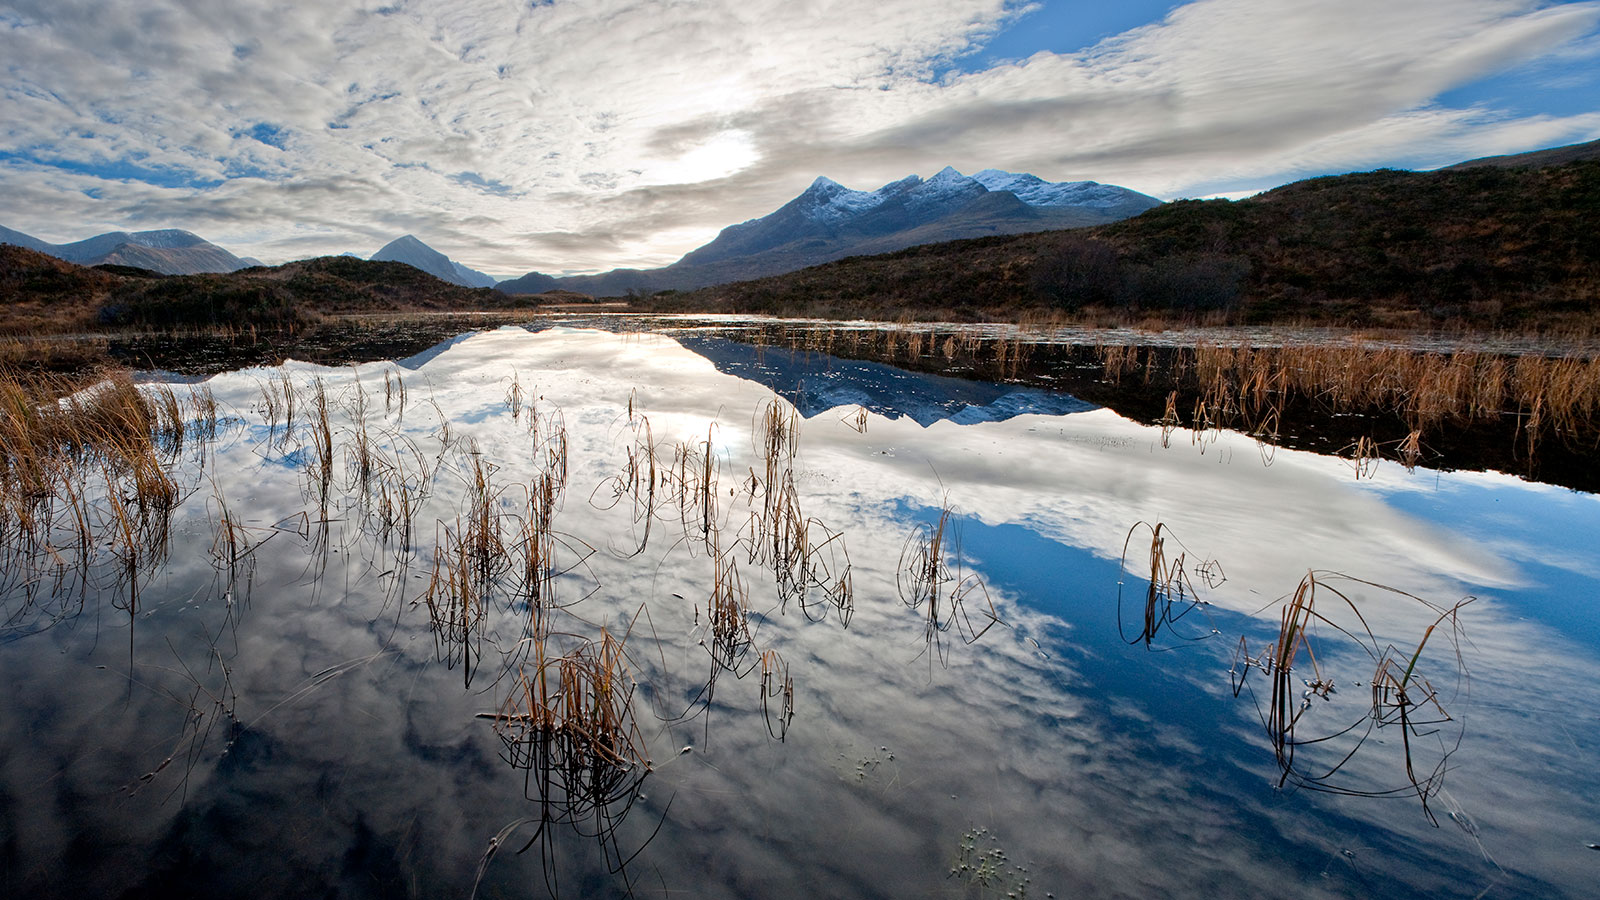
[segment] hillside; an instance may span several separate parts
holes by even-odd
[[[171,327],[225,325],[229,326],[290,327],[333,312],[490,309],[512,305],[508,297],[486,288],[471,289],[449,284],[404,263],[367,261],[348,257],[322,257],[274,267],[255,267],[232,273],[168,276],[123,266],[81,267],[27,248],[0,244],[0,332],[13,334],[69,331],[111,326]]]
[[[1563,164],[1583,160],[1600,160],[1600,140],[1516,154],[1486,157],[1469,160],[1445,167],[1450,170],[1486,166],[1509,167],[1540,167]]]
[[[880,256],[857,257],[784,275],[656,298],[664,306],[740,311],[892,316],[907,313],[1009,317],[1024,309],[1100,309],[1130,312],[1220,316],[1239,323],[1307,319],[1358,324],[1426,325],[1450,319],[1485,327],[1528,327],[1593,321],[1600,292],[1600,160],[1540,168],[1484,166],[1422,173],[1391,170],[1309,179],[1241,201],[1179,201],[1118,223],[1073,231],[978,239],[918,247]]]

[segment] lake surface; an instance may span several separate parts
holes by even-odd
[[[1440,473],[1265,447],[1243,434],[1152,428],[1051,390],[949,378],[688,334],[673,337],[556,327],[469,334],[405,360],[332,368],[292,362],[204,379],[221,413],[213,439],[191,432],[169,461],[184,500],[134,565],[110,536],[115,498],[85,487],[99,541],[85,554],[7,551],[0,616],[0,891],[7,896],[326,896],[1063,897],[1587,897],[1600,878],[1599,498],[1493,473]],[[1162,538],[1158,591],[1151,595],[1152,537]],[[195,379],[167,379],[187,399]]]

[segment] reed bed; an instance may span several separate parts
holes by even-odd
[[[1413,467],[1423,456],[1423,436],[1451,426],[1511,419],[1520,425],[1522,449],[1531,459],[1541,441],[1550,438],[1582,446],[1600,446],[1600,357],[1522,355],[1512,358],[1479,351],[1415,351],[1356,342],[1332,344],[1292,344],[1271,347],[1203,342],[1159,355],[1122,344],[1101,344],[1097,349],[1104,377],[1114,384],[1137,372],[1149,383],[1171,383],[1197,392],[1194,427],[1231,426],[1269,439],[1275,436],[1287,402],[1310,401],[1335,414],[1373,410],[1394,411],[1411,433],[1389,445],[1400,461]],[[1373,459],[1363,451],[1356,459]]]
[[[215,433],[216,414],[205,393],[192,393],[186,402],[167,388],[140,389],[126,371],[112,370],[83,380],[19,374],[0,370],[0,558],[5,574],[0,586],[7,597],[20,593],[21,605],[6,612],[5,627],[27,629],[56,620],[69,608],[60,602],[84,595],[97,571],[104,571],[124,597],[118,604],[132,613],[137,607],[140,575],[166,558],[173,512],[188,492],[171,474],[186,445],[193,408],[196,434]]]

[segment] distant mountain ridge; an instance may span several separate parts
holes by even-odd
[[[466,287],[494,287],[497,281],[494,277],[467,267],[450,259],[432,248],[413,235],[407,234],[390,242],[370,257],[371,261],[388,261],[405,263],[447,282]]]
[[[536,293],[561,288],[605,297],[635,291],[683,290],[782,273],[850,256],[889,252],[921,244],[975,237],[1088,226],[1119,221],[1160,205],[1162,201],[1125,188],[1088,181],[1051,183],[1032,175],[987,169],[968,177],[949,166],[927,180],[913,175],[871,191],[856,191],[821,176],[804,192],[769,215],[727,227],[713,241],[689,253],[673,265],[653,270],[621,269],[599,275],[558,278],[536,272],[495,285],[505,293]]]
[[[137,232],[110,232],[72,243],[53,244],[0,225],[0,243],[10,243],[80,265],[120,265],[138,267],[170,275],[224,273],[261,265],[258,260],[240,257],[190,232],[178,229],[167,229]]]

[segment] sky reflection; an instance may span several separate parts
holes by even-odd
[[[148,574],[133,623],[100,592],[64,626],[0,643],[0,676],[7,685],[0,770],[7,889],[37,894],[299,893],[313,883],[354,895],[466,895],[491,837],[536,809],[487,718],[505,697],[507,668],[527,658],[527,608],[493,595],[474,677],[444,664],[424,600],[443,531],[464,517],[475,465],[487,464],[494,512],[511,532],[527,512],[528,486],[550,470],[544,440],[564,423],[569,473],[554,521],[561,634],[626,634],[636,711],[653,769],[615,835],[637,888],[704,896],[994,896],[950,871],[964,836],[979,828],[1010,860],[999,881],[1033,896],[1215,896],[1290,891],[1298,896],[1582,896],[1591,883],[1596,798],[1593,632],[1571,598],[1593,594],[1595,499],[1490,475],[1407,473],[1386,464],[1369,483],[1342,461],[1279,449],[1268,466],[1248,437],[1161,435],[1102,409],[959,423],[872,414],[861,432],[839,409],[818,409],[802,422],[793,478],[803,513],[845,536],[855,609],[847,629],[834,609],[808,618],[737,541],[759,500],[743,486],[762,473],[758,413],[776,395],[662,336],[506,329],[452,342],[406,369],[383,363],[343,369],[286,364],[301,399],[292,436],[266,422],[263,390],[277,370],[242,370],[207,382],[221,406],[242,420],[185,466],[194,492],[177,512],[169,562]],[[1414,796],[1380,800],[1284,788],[1251,693],[1234,698],[1227,675],[1239,637],[1264,642],[1278,628],[1275,605],[1310,568],[1339,571],[1447,605],[1476,594],[1463,613],[1470,684],[1448,695],[1463,736],[1431,827]],[[631,498],[607,492],[642,436],[645,417],[662,466],[710,443],[722,550],[739,555],[757,649],[780,653],[796,683],[795,718],[781,744],[770,736],[755,674],[720,673],[710,694],[707,609],[715,568],[692,517],[661,506],[644,554],[631,555],[644,531]],[[1228,576],[1154,653],[1118,634],[1117,584],[1124,541],[1135,522],[1164,523],[1198,559],[1217,558]],[[963,570],[981,577],[1001,623],[970,644],[953,628],[930,648],[923,613],[904,604],[895,580],[908,536],[952,509]],[[620,892],[599,843],[566,826],[520,856],[532,827],[509,839],[484,872],[483,896],[543,896],[551,871],[563,897]],[[409,542],[381,536],[352,466],[360,431],[358,384],[380,460],[428,486]],[[339,461],[324,522],[304,451],[308,398],[320,379],[328,395]],[[1371,664],[1325,629],[1316,638],[1340,691],[1307,715],[1310,729],[1362,705]],[[1375,588],[1352,592],[1379,638],[1412,648],[1435,614]],[[1388,731],[1348,763],[1340,782],[1373,791],[1405,784]],[[243,573],[219,572],[212,542],[223,505],[239,514],[255,548]],[[385,373],[404,375],[404,408],[385,396]]]

